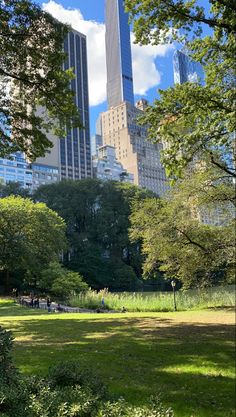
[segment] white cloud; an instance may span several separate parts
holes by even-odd
[[[79,9],[66,9],[61,5],[52,0],[43,4],[43,8],[61,22],[70,24],[76,30],[87,36],[88,58],[89,93],[90,105],[95,106],[102,103],[106,100],[106,78],[105,43],[105,25],[91,20],[85,20]],[[156,67],[155,62],[156,57],[161,56],[165,56],[172,47],[170,45],[150,46],[142,46],[132,44],[133,71],[134,81],[134,86],[135,94],[146,95],[148,90],[160,84],[160,74]],[[135,35],[131,34],[132,42]]]

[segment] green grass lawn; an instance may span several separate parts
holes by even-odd
[[[61,360],[78,359],[81,363],[98,371],[110,387],[110,392],[123,397],[132,404],[145,404],[150,395],[161,391],[164,405],[173,407],[176,417],[234,417],[234,313],[232,309],[220,310],[167,313],[86,314],[50,314],[44,311],[34,311],[13,305],[9,302],[3,300],[0,304],[0,324],[14,333],[15,338],[14,355],[17,366],[24,372],[29,374],[34,373],[45,375],[49,366]]]

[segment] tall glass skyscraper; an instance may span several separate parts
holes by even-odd
[[[197,83],[204,84],[204,72],[202,67],[201,64],[190,59],[190,57],[185,53],[181,51],[175,51],[173,59],[174,73],[174,80],[175,84],[182,84],[185,82],[193,82]]]
[[[106,54],[107,76],[107,94],[108,108],[114,107],[125,101],[128,102],[134,106],[133,80],[131,51],[130,32],[128,21],[128,16],[124,9],[123,0],[106,0],[105,12],[106,28]]]
[[[49,134],[49,140],[53,143],[53,147],[46,156],[36,160],[37,166],[40,164],[42,170],[43,166],[58,169],[59,173],[59,179],[72,179],[76,180],[92,176],[91,149],[90,138],[89,115],[88,77],[87,62],[86,36],[72,29],[67,35],[64,42],[64,50],[67,54],[67,58],[64,64],[64,69],[73,68],[75,78],[71,80],[70,88],[74,91],[74,100],[80,114],[80,120],[85,128],[75,128],[71,129],[67,128],[65,137],[60,139],[52,134]]]
[[[84,129],[75,128],[67,130],[66,138],[60,139],[60,169],[61,179],[65,178],[78,179],[92,176],[91,175],[91,150],[90,139],[89,116],[88,80],[87,59],[86,37],[80,33],[72,29],[68,34],[64,42],[64,49],[67,54],[67,59],[64,65],[64,69],[73,68],[74,70],[75,77],[71,82],[71,88],[75,94],[74,99],[80,113],[80,119],[84,127]]]

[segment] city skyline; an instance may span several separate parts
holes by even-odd
[[[106,94],[106,68],[105,45],[105,0],[100,0],[96,1],[94,6],[94,0],[89,0],[85,2],[82,0],[61,0],[44,2],[38,0],[42,7],[60,21],[71,24],[73,28],[79,31],[87,36],[88,54],[89,90],[90,112],[90,125],[91,135],[95,135],[95,125],[99,114],[107,109]],[[158,95],[157,88],[165,89],[174,84],[173,70],[173,66],[172,62],[174,49],[174,45],[144,46],[140,46],[134,43],[134,36],[131,30],[131,39],[133,71],[135,102],[143,97],[151,103]]]

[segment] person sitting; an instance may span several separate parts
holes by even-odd
[[[127,311],[125,307],[124,306],[121,308],[121,312],[124,313]]]
[[[61,306],[58,302],[57,309],[58,312],[63,312],[64,310],[62,306],[61,308]]]

